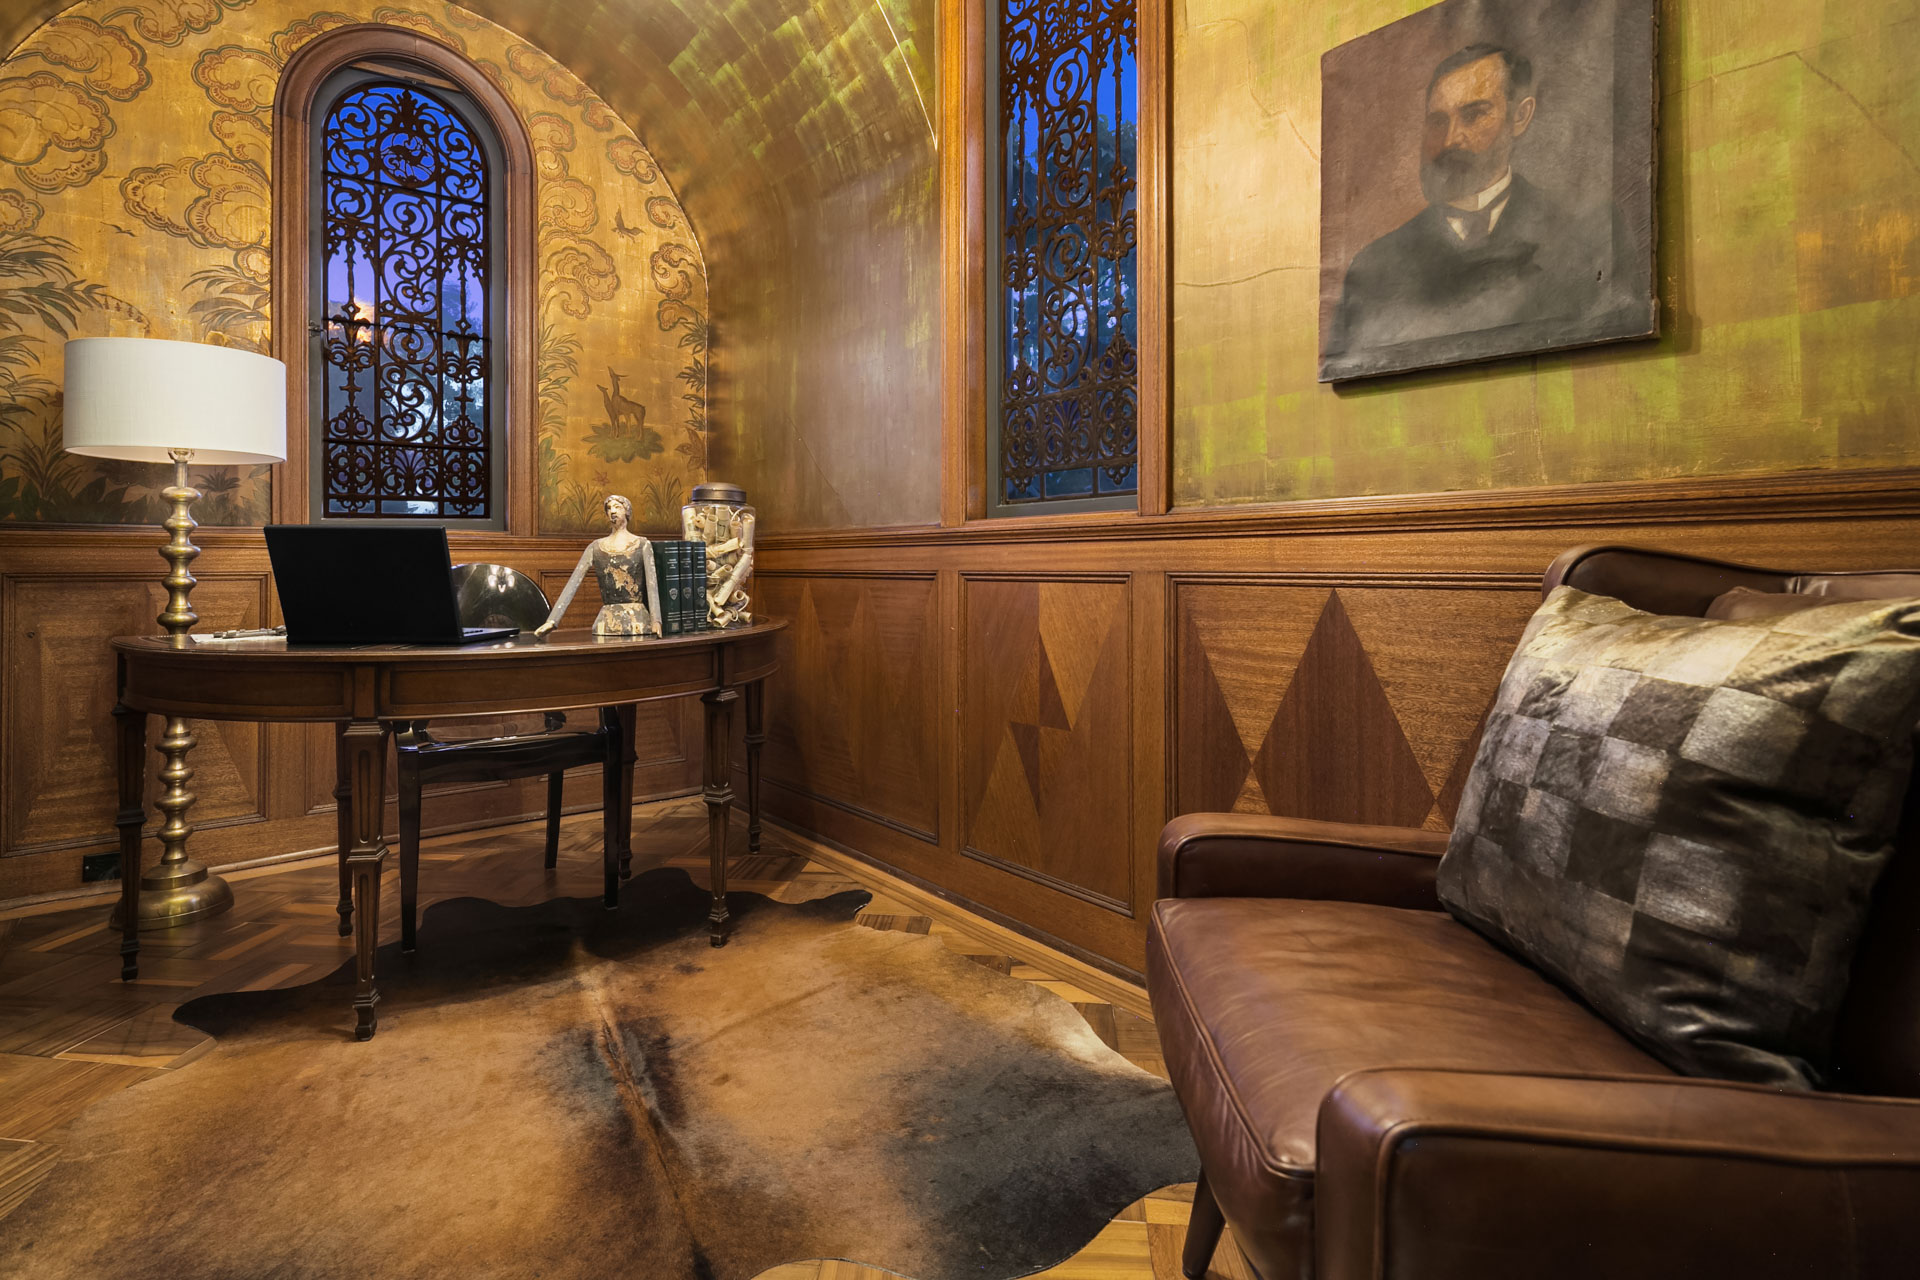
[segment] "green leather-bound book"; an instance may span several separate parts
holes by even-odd
[[[661,540],[653,544],[658,589],[662,599],[656,603],[663,635],[680,634],[684,607],[681,600],[682,588],[679,566],[681,556],[678,549],[682,544],[671,540]]]

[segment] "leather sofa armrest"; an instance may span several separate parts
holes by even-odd
[[[1163,829],[1158,852],[1158,897],[1264,897],[1364,902],[1387,906],[1437,910],[1440,906],[1434,887],[1435,871],[1448,839],[1444,834],[1412,829],[1364,826],[1245,814],[1203,813],[1178,816]]]
[[[1920,1101],[1797,1092],[1679,1077],[1554,1077],[1423,1069],[1377,1069],[1348,1074],[1324,1099],[1318,1114],[1316,1217],[1317,1279],[1516,1280],[1520,1277],[1875,1276],[1909,1275],[1920,1241]]]

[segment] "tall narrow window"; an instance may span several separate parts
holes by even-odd
[[[423,519],[469,527],[502,527],[501,401],[495,354],[501,314],[497,265],[498,148],[478,111],[457,89],[397,78],[389,69],[356,67],[334,76],[320,94],[315,135],[316,197],[313,305],[315,392],[315,510],[322,519]]]
[[[1138,489],[1138,443],[1135,161],[1138,107],[1136,0],[1092,0],[1067,6],[1050,0],[999,0],[997,78],[999,199],[989,203],[999,242],[998,280],[991,309],[998,404],[994,433],[995,513],[1008,514],[1035,509],[1133,507]]]

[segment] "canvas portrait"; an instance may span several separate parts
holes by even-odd
[[[1319,379],[1333,381],[1656,336],[1654,168],[1655,0],[1447,0],[1332,49],[1322,57],[1322,185]]]

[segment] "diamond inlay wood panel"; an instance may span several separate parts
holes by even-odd
[[[1130,904],[1129,818],[1131,749],[1130,614],[1128,585],[1123,581],[968,581],[965,585],[965,650],[963,662],[963,842],[970,852],[1002,866],[1109,904]]]
[[[929,840],[938,839],[939,799],[937,731],[939,678],[937,582],[932,575],[795,577],[760,573],[755,579],[755,612],[791,620],[789,628],[778,635],[781,669],[767,681],[764,776],[767,781],[879,818]],[[735,711],[735,730],[744,716]]]
[[[157,634],[156,617],[167,605],[157,566],[153,578],[98,577],[18,578],[6,581],[4,653],[6,760],[0,772],[0,856],[75,845],[112,845],[117,801],[112,749],[115,663],[107,640],[113,636]],[[257,724],[190,720],[197,743],[188,760],[195,774],[187,785],[197,799],[187,817],[194,825],[263,812],[263,731]],[[201,631],[262,626],[263,578],[203,579],[192,597]],[[148,797],[159,794],[161,718],[149,717]]]
[[[1500,674],[1539,597],[1529,590],[1342,586],[1337,589],[1254,582],[1202,582],[1178,583],[1174,624],[1176,799],[1178,812],[1233,810],[1356,823],[1448,830]]]

